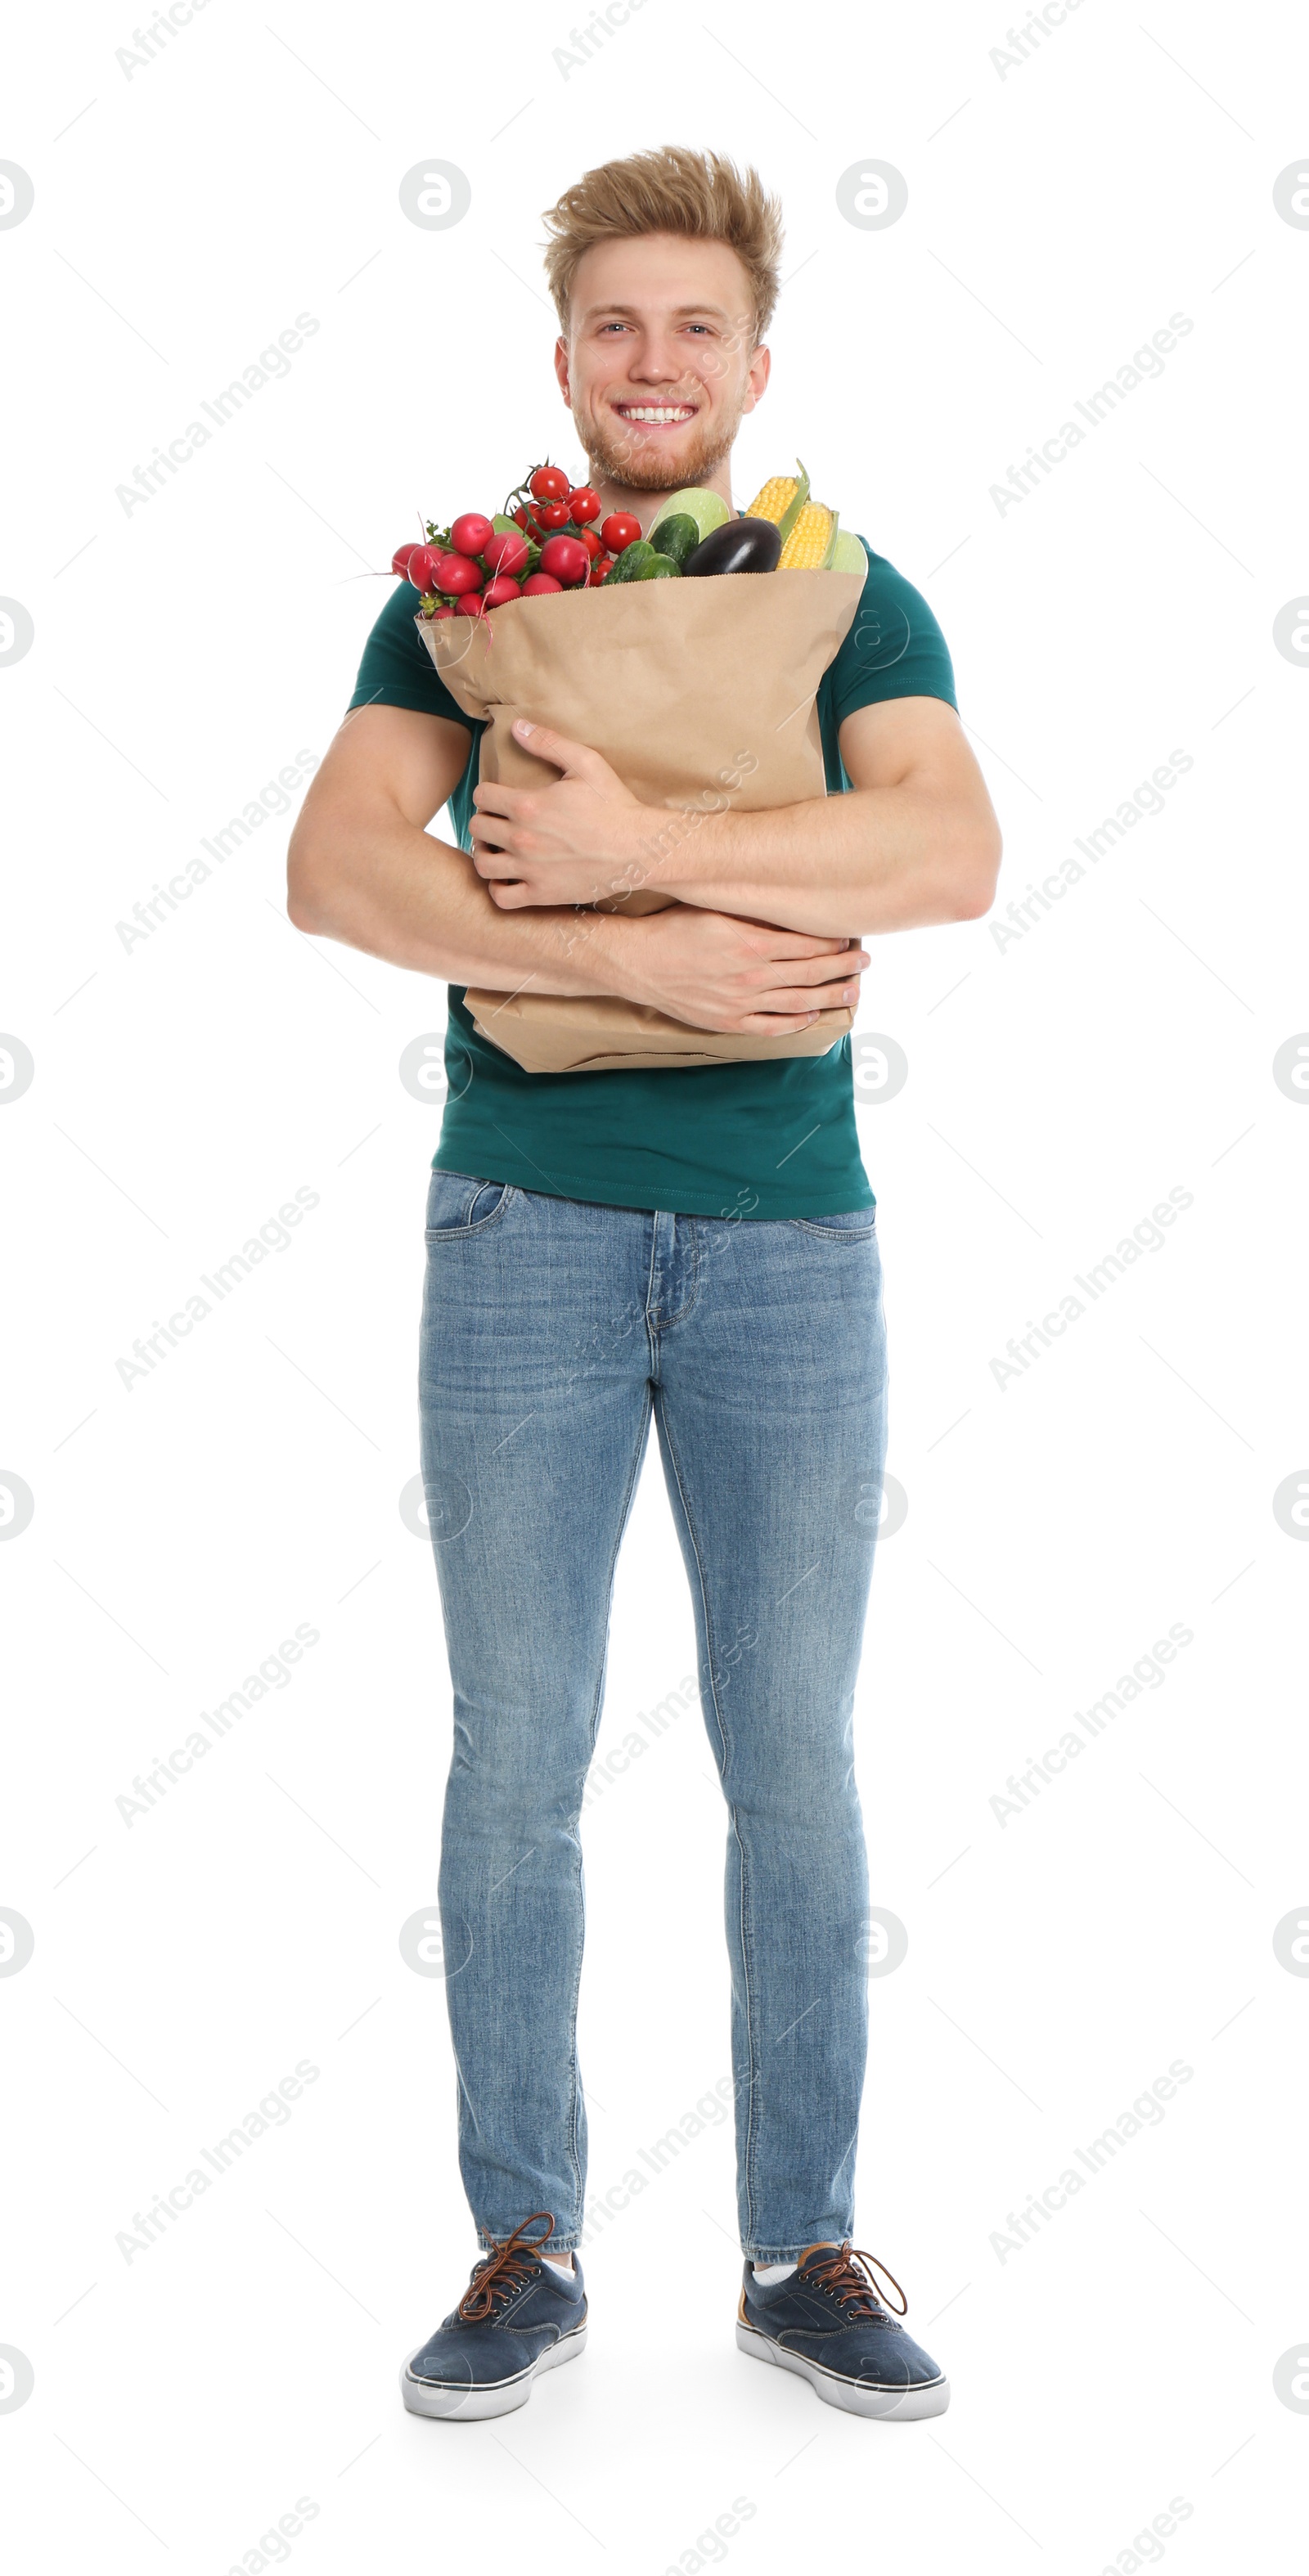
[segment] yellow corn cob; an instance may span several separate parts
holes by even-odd
[[[801,459],[797,459],[798,474],[794,477],[782,476],[772,477],[765,483],[747,515],[760,518],[778,527],[783,549],[809,496],[809,477]]]
[[[834,532],[834,513],[824,505],[808,501],[800,512],[782,550],[779,569],[805,569],[820,568],[824,565]]]
[[[771,476],[749,506],[748,516],[779,524],[798,487],[796,476]]]

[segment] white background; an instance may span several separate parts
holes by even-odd
[[[1309,675],[1274,647],[1273,620],[1309,579],[1303,508],[1305,231],[1277,214],[1273,182],[1305,147],[1306,40],[1290,9],[1085,3],[1002,76],[1000,11],[699,10],[654,0],[565,78],[569,25],[520,4],[478,13],[216,0],[128,78],[129,19],[75,5],[15,27],[3,152],[32,175],[34,210],[0,238],[10,317],[8,528],[0,585],[35,621],[33,648],[0,672],[15,811],[1,1024],[32,1050],[35,1080],[3,1106],[10,1383],[1,1464],[36,1497],[31,1525],[0,1552],[15,1663],[1,1898],[34,1928],[32,1962],[0,1986],[11,2072],[1,2341],[31,2361],[34,2393],[0,2425],[22,2568],[313,2568],[863,2563],[934,2570],[1282,2564],[1309,2421],[1274,2393],[1274,2367],[1309,2334],[1303,2234],[1303,1979],[1278,1963],[1273,1928],[1308,1902],[1298,1605],[1309,1563],[1271,1499],[1305,1465],[1303,1100],[1273,1081],[1273,1053],[1308,1024],[1299,752]],[[860,1769],[876,1899],[908,1927],[904,1966],[875,1982],[856,2237],[887,2260],[956,2393],[936,2425],[870,2427],[738,2357],[731,2135],[712,2126],[587,2244],[591,2350],[500,2424],[452,2429],[401,2412],[396,2367],[454,2301],[475,2250],[458,2179],[443,1989],[401,1959],[398,1927],[434,1899],[449,1698],[431,1553],[398,1511],[417,1464],[415,1381],[424,1199],[437,1118],[399,1083],[401,1049],[444,1021],[443,989],[294,931],[284,917],[284,815],[127,951],[115,926],[303,750],[324,753],[415,514],[494,506],[536,455],[582,464],[553,381],[539,213],[591,162],[665,140],[730,149],[784,193],[788,238],[771,389],[738,448],[737,503],[793,458],[933,604],[1007,840],[996,919],[1180,746],[1194,767],[1047,918],[1001,951],[988,921],[886,939],[866,980],[861,1023],[905,1048],[909,1081],[860,1113],[887,1274],[894,1474],[909,1515],[880,1551],[860,1694]],[[602,2192],[728,2071],[720,1795],[695,1712],[588,1808],[583,2063],[593,2083],[591,2181]],[[622,1558],[602,1756],[694,1666],[689,1601],[653,1459]],[[126,513],[115,490],[303,311],[320,322],[291,367],[145,505]],[[114,1364],[300,1187],[320,1197],[292,1239],[129,1392]],[[206,1761],[128,1825],[114,1802],[303,1621],[321,1640]],[[1003,515],[989,491],[1178,310],[1194,321],[1163,371]],[[320,2070],[288,2118],[130,2264],[114,2241],[302,2059]],[[1194,1641],[1078,1762],[1002,1825],[989,1801],[1176,1622]],[[1176,1187],[1195,1203],[1055,1346],[1001,1390],[989,1363]],[[1003,2260],[990,2239],[1178,2058],[1192,2078],[1070,2205]],[[467,172],[471,211],[446,232],[407,221],[398,184],[425,153]],[[841,216],[836,182],[863,155],[905,173],[908,211],[880,233]],[[319,2508],[295,2539],[258,2543],[303,2497]],[[1168,2539],[1131,2544],[1177,2497],[1192,2507]]]

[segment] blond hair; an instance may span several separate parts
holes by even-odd
[[[724,155],[665,145],[596,167],[567,190],[543,218],[549,235],[544,266],[562,329],[568,330],[570,301],[578,265],[585,252],[600,241],[659,233],[722,241],[738,255],[750,281],[755,346],[763,339],[776,305],[783,234],[781,200],[767,194],[753,166],[741,171]]]

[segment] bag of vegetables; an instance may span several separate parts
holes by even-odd
[[[832,512],[815,533],[805,529],[808,481],[775,479],[759,498],[769,509],[732,520],[717,496],[699,489],[669,496],[648,533],[612,557],[600,584],[514,590],[475,601],[466,592],[441,601],[440,576],[454,561],[449,551],[432,556],[436,579],[417,622],[440,677],[465,713],[482,720],[480,778],[520,786],[558,774],[523,748],[510,730],[516,717],[546,724],[598,750],[652,815],[649,842],[637,872],[597,884],[595,903],[607,909],[653,910],[675,899],[659,883],[696,819],[727,807],[755,811],[822,796],[826,782],[815,694],[860,605],[866,562],[858,540],[839,537]],[[531,1072],[596,1071],[826,1053],[853,1024],[850,1009],[824,1011],[807,1030],[774,1038],[704,1031],[627,1000],[467,991],[466,1003],[480,1032]],[[426,555],[409,573],[432,578]],[[547,535],[540,556],[550,577]]]

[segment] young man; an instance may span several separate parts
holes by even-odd
[[[289,911],[298,927],[449,981],[448,1104],[430,1179],[420,1365],[422,1461],[454,1690],[454,1751],[445,1806],[439,1898],[458,2086],[460,2163],[483,2254],[458,2305],[401,2372],[406,2406],[437,2418],[493,2415],[525,2401],[536,2373],[580,2351],[586,2126],[574,2037],[584,1918],[578,1817],[600,1709],[613,1570],[653,1415],[694,1600],[704,1718],[729,1809],[726,1890],[743,2284],[736,2338],[747,2353],[802,2373],[826,2400],[864,2415],[923,2416],[948,2403],[946,2379],[883,2303],[849,2234],[866,2041],[866,1859],[852,1767],[852,1714],[885,1448],[885,1348],[874,1200],[857,1147],[848,1038],[824,1055],[597,1074],[530,1075],[474,1030],[464,987],[623,995],[710,1030],[793,1031],[857,997],[866,935],[980,916],[994,894],[999,829],[956,711],[948,650],[922,596],[872,549],[861,611],[819,694],[828,797],[781,810],[713,815],[660,868],[672,907],[636,918],[576,914],[604,869],[638,858],[650,818],[596,753],[539,726],[523,735],[560,777],[530,791],[477,784],[478,733],[436,677],[401,584],[370,635],[349,715],[310,789],[289,857]],[[697,482],[732,502],[730,455],[741,418],[765,393],[781,240],[777,201],[720,157],[671,147],[591,170],[551,211],[547,269],[561,323],[555,370],[597,493],[648,525],[663,493]],[[459,849],[424,829],[449,801]]]

